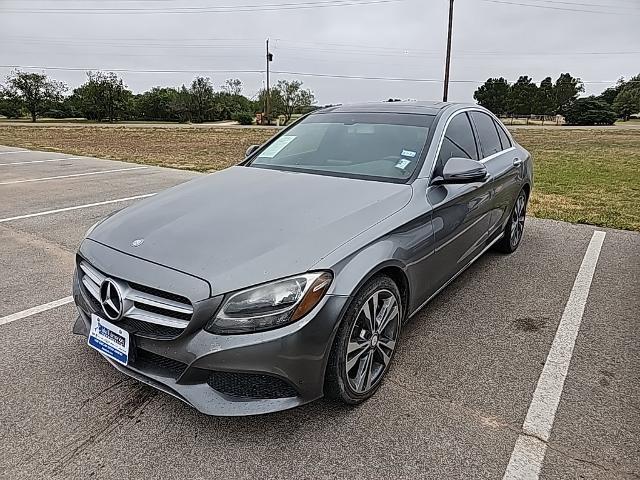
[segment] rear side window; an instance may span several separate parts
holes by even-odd
[[[478,154],[475,140],[469,119],[465,113],[455,115],[447,127],[438,158],[437,171],[437,175],[441,175],[445,165],[450,158],[466,158],[478,160]]]
[[[501,151],[502,151],[502,147],[497,128],[492,118],[488,115],[482,112],[475,111],[470,113],[477,131],[484,158],[485,158]]]
[[[512,147],[512,145],[511,141],[505,131],[504,127],[498,122],[494,120],[495,125],[499,135],[502,146],[502,149],[505,150],[511,147]]]

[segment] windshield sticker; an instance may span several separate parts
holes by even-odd
[[[272,158],[278,154],[282,150],[290,143],[295,140],[296,136],[290,135],[284,135],[275,140],[272,144],[267,147],[259,156],[260,157]]]
[[[411,161],[406,159],[402,159],[396,163],[395,167],[404,170],[411,162]]]
[[[404,156],[412,158],[416,156],[416,152],[414,151],[406,150],[402,150],[402,151],[401,155]]]

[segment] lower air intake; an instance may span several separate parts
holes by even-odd
[[[268,375],[260,374],[252,374],[229,372],[212,372],[208,379],[208,383],[210,387],[226,395],[235,397],[255,399],[273,399],[293,397],[297,396],[296,390],[287,382],[279,378]]]

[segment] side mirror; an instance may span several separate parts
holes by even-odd
[[[260,145],[252,145],[248,147],[245,153],[245,158],[247,158],[250,156],[257,150],[262,146]]]
[[[451,158],[446,163],[441,176],[434,179],[434,184],[446,184],[469,183],[483,181],[487,175],[487,171],[484,164],[475,160],[464,158]]]

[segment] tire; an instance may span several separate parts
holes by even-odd
[[[495,249],[501,253],[510,254],[516,251],[521,242],[523,236],[526,216],[527,200],[528,200],[526,191],[523,188],[520,192],[514,204],[507,224],[504,230],[503,238],[495,244]]]
[[[352,300],[335,337],[327,367],[324,392],[327,397],[352,405],[362,403],[373,395],[379,387],[393,359],[402,326],[403,310],[399,289],[391,278],[381,275],[374,278],[364,285]],[[370,314],[375,303],[375,315]],[[373,328],[368,316],[373,317]]]

